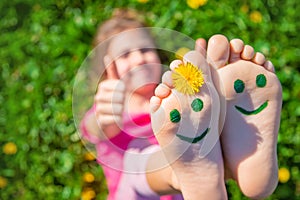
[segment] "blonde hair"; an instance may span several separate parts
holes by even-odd
[[[110,42],[103,42],[110,38],[114,35],[130,29],[140,28],[147,27],[142,16],[137,12],[131,9],[121,9],[119,8],[114,10],[111,18],[103,22],[98,28],[94,38],[92,42],[92,46],[94,49],[94,57],[92,60],[92,70],[89,75],[92,85],[100,81],[99,76],[101,69],[104,70],[102,78],[106,75],[104,62],[103,61],[103,57],[106,53]],[[99,43],[102,45],[98,47]],[[103,56],[97,56],[101,54]]]
[[[99,26],[95,37],[93,41],[93,47],[95,47],[99,44],[113,35],[129,29],[139,28],[146,27],[141,15],[139,15],[136,11],[129,9],[115,9],[113,13],[111,18],[106,21]]]

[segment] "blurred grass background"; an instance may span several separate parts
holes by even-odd
[[[174,1],[134,0],[118,1],[104,0],[96,2],[89,0],[48,0],[44,1],[26,0],[1,0],[0,5],[0,72],[1,76],[0,97],[0,199],[105,199],[107,192],[102,170],[96,163],[93,156],[86,151],[78,136],[72,114],[72,88],[77,70],[91,49],[91,41],[98,24],[110,16],[114,8],[129,7],[141,11],[148,23],[152,26],[164,27],[179,31],[195,39],[201,37],[208,39],[212,34],[221,33],[231,39],[237,37],[252,45],[256,50],[265,54],[275,65],[277,74],[283,86],[283,107],[278,145],[279,165],[279,183],[277,189],[269,199],[300,199],[300,98],[300,40],[299,36],[300,26],[300,3],[296,0],[281,1],[277,0],[242,0],[206,1],[202,0]],[[230,181],[227,185],[229,199],[237,200],[246,199],[240,192],[234,182]]]

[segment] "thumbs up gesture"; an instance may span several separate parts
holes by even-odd
[[[99,83],[97,92],[95,96],[96,112],[96,116],[98,123],[106,136],[109,138],[115,136],[120,132],[122,124],[122,115],[124,107],[125,92],[126,92],[125,86],[124,82],[120,79],[115,63],[106,55],[104,58],[104,62],[106,66],[107,79]]]

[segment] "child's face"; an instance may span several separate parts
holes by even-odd
[[[142,30],[138,29],[133,29],[135,30],[126,31],[120,34],[115,38],[111,42],[108,50],[108,54],[115,63],[119,76],[123,80],[128,84],[129,90],[139,92],[150,92],[149,89],[153,91],[157,84],[160,80],[161,74],[161,63],[152,40],[148,37],[150,36]]]

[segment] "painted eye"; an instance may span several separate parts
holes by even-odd
[[[201,99],[197,98],[194,100],[193,101],[191,105],[192,109],[196,112],[198,112],[202,110],[203,108],[203,101]]]
[[[256,85],[259,87],[264,87],[265,86],[267,81],[265,75],[263,74],[259,74],[258,76],[257,74],[256,81]]]
[[[178,110],[176,109],[175,109],[171,111],[170,114],[170,121],[174,123],[178,123],[181,119],[181,116]]]
[[[244,91],[245,85],[243,81],[239,79],[237,79],[234,83],[234,88],[237,94],[238,93],[242,93]]]

